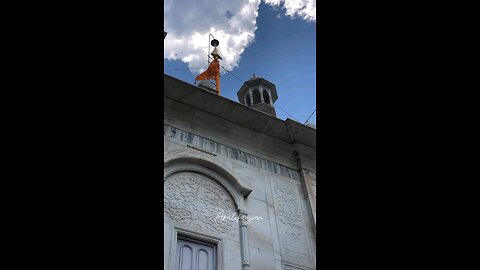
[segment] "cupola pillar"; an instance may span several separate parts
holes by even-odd
[[[278,99],[276,88],[274,84],[264,79],[253,74],[252,78],[245,82],[237,93],[238,98],[240,103],[268,114],[276,117],[276,112],[274,106],[275,101]]]

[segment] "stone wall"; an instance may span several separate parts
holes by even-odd
[[[310,207],[316,188],[315,168],[310,165],[306,168],[300,168],[293,151],[301,150],[300,156],[307,151],[253,131],[247,127],[235,125],[226,120],[185,105],[179,102],[165,98],[164,125],[164,176],[165,264],[165,269],[173,269],[173,261],[177,234],[191,235],[216,244],[218,249],[219,269],[226,270],[246,269],[269,270],[304,269],[315,269],[315,218]],[[240,216],[259,217],[247,224],[216,219],[218,213],[223,211],[232,212]],[[304,164],[314,164],[314,160],[307,160]]]

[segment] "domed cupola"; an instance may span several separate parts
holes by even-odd
[[[252,78],[245,82],[237,93],[238,98],[240,103],[255,109],[259,110],[275,117],[276,117],[276,112],[274,107],[274,103],[278,98],[276,87],[274,84],[264,79],[253,74]]]

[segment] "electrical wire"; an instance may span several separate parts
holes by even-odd
[[[244,82],[246,81],[243,81],[235,75],[235,74],[228,70],[224,67],[220,65],[223,69],[235,77],[240,81],[243,83]]]
[[[298,122],[301,122],[285,110],[281,108],[281,107],[276,104],[272,104],[288,115]],[[241,82],[242,82],[242,83],[246,81],[247,80],[242,80],[232,72],[228,70],[224,67],[220,65],[223,69],[235,77]]]
[[[291,117],[293,117],[291,118],[298,122],[300,122],[300,121],[286,111],[280,107],[276,104],[272,104],[275,106]]]
[[[313,115],[316,111],[316,107],[315,109],[305,122],[304,124],[306,124],[308,121]]]
[[[233,76],[237,79],[242,83],[243,83],[247,80],[243,80],[241,79],[232,72],[225,68],[225,67],[221,65],[219,66],[225,70],[225,71]],[[285,110],[276,104],[272,104],[275,106],[285,113],[289,116],[296,121],[300,123],[301,122]],[[167,71],[172,71],[189,70],[193,70],[204,69],[202,68],[183,68],[181,69],[174,69],[164,70]],[[316,109],[315,110],[310,116],[305,123],[306,124],[312,115],[315,113]]]
[[[177,69],[173,69],[163,70],[166,71],[174,71],[189,70],[202,69],[204,68],[181,68]]]

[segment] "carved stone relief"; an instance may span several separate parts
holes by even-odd
[[[164,212],[174,221],[195,230],[206,231],[211,231],[221,233],[236,233],[238,225],[233,221],[219,217],[221,213],[227,213],[228,216],[236,213],[236,208],[232,198],[222,186],[209,178],[202,175],[190,172],[181,172],[173,175],[166,179],[164,186]]]
[[[212,154],[225,156],[273,173],[281,175],[292,179],[299,180],[300,178],[298,171],[284,166],[269,160],[264,159],[239,150],[202,137],[165,124],[164,125],[164,136],[186,143],[198,149],[202,149],[208,153]]]
[[[283,270],[307,270],[306,268],[302,268],[291,265],[284,264],[283,266]]]
[[[274,185],[274,192],[277,216],[280,226],[279,230],[284,254],[287,261],[298,264],[304,265],[305,264],[310,265],[310,258],[308,254],[308,249],[306,245],[306,238],[302,213],[302,209],[300,207],[300,203],[294,185],[277,182]]]
[[[286,235],[290,238],[296,239],[300,239],[301,234],[300,229],[304,228],[302,227],[302,218],[300,210],[294,189],[290,188],[285,185],[281,185],[280,183],[276,183],[275,188],[275,193],[277,201],[278,211],[278,215],[279,219],[286,227]]]

